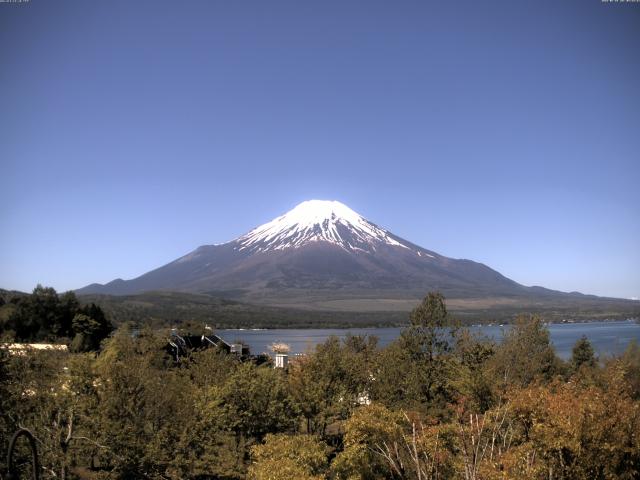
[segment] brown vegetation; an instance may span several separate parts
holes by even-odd
[[[274,479],[412,479],[634,479],[640,476],[640,348],[633,343],[620,357],[597,360],[585,339],[579,340],[570,363],[556,358],[543,322],[535,316],[521,316],[500,346],[456,328],[452,337],[441,328],[451,324],[441,296],[431,293],[411,314],[412,323],[397,341],[382,349],[371,337],[331,338],[308,355],[291,363],[287,370],[241,362],[237,357],[213,350],[196,352],[177,365],[165,352],[166,335],[145,329],[135,336],[124,326],[104,342],[99,353],[68,353],[57,351],[31,351],[26,355],[10,355],[0,348],[0,447],[4,449],[11,433],[21,426],[30,429],[37,439],[43,478]]]

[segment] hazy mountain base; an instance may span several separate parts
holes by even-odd
[[[156,327],[172,326],[188,323],[206,323],[218,328],[334,328],[400,326],[407,324],[409,312],[421,299],[349,298],[334,300],[311,296],[309,303],[270,305],[250,304],[209,295],[174,292],[150,292],[137,295],[121,296],[99,295],[84,295],[79,298],[84,302],[93,302],[101,306],[116,325],[128,322]],[[545,302],[522,298],[501,297],[476,299],[448,299],[449,310],[465,324],[494,322],[509,323],[518,313],[533,312],[541,314],[549,321],[576,320],[574,321],[635,318],[640,316],[640,302],[590,297],[553,299]]]
[[[407,324],[407,313],[399,311],[391,312],[382,311],[366,312],[318,310],[306,310],[299,308],[285,308],[262,305],[248,304],[206,295],[172,292],[151,292],[143,294],[124,296],[96,295],[85,295],[78,297],[85,302],[94,302],[102,307],[116,325],[127,322],[154,327],[176,326],[192,323],[205,323],[216,328],[332,328],[398,326]]]

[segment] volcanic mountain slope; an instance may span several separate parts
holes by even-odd
[[[93,284],[79,290],[79,294],[104,294],[121,295],[160,290],[206,293],[264,303],[280,304],[361,299],[416,299],[431,290],[438,290],[451,298],[542,298],[566,294],[537,287],[524,287],[482,264],[468,260],[452,259],[423,248],[401,238],[367,220],[343,204],[335,201],[305,201],[285,214],[228,243],[202,246],[173,262],[128,281],[118,279],[104,285]]]

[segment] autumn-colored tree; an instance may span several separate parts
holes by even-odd
[[[637,341],[632,340],[622,355],[610,359],[606,362],[605,375],[605,381],[609,390],[620,392],[624,392],[636,401],[640,401],[640,346]]]
[[[332,338],[304,357],[292,359],[290,371],[250,363],[216,349],[194,352],[178,364],[166,353],[167,333],[122,327],[103,343],[99,352],[81,353],[27,349],[14,352],[0,346],[0,443],[20,426],[30,429],[36,437],[44,479],[62,478],[237,479],[375,480],[384,478],[415,480],[440,479],[490,480],[527,479],[640,479],[640,347],[632,342],[624,353],[604,360],[601,366],[589,366],[592,357],[582,341],[574,356],[574,369],[565,369],[555,355],[542,321],[524,316],[508,333],[502,346],[462,331],[452,338],[444,327],[445,309],[436,296],[426,299],[409,332],[382,349],[371,337],[351,336],[343,341]]]
[[[467,404],[463,401],[456,406],[456,427],[457,431],[456,446],[458,453],[456,460],[456,469],[465,480],[476,480],[492,478],[492,474],[500,463],[503,456],[509,451],[513,437],[512,420],[509,415],[509,404],[501,404],[481,414],[467,408],[474,407],[473,403]]]
[[[268,434],[263,444],[251,447],[251,455],[252,463],[248,471],[248,479],[253,480],[322,480],[326,477],[322,474],[328,469],[328,455],[331,449],[315,436],[303,434],[296,435],[278,434]]]
[[[605,391],[596,387],[583,387],[578,384],[561,382],[546,386],[532,386],[512,393],[511,412],[514,428],[514,449],[505,457],[500,468],[510,473],[515,479],[526,470],[529,478],[535,478],[600,479],[614,478],[625,479],[637,478],[640,462],[640,439],[637,434],[640,429],[640,405],[622,392]]]
[[[387,442],[376,445],[375,452],[384,459],[391,473],[391,477],[406,480],[445,480],[453,477],[456,473],[455,462],[455,433],[452,423],[425,422],[415,415],[409,415],[404,413],[406,429],[401,436]]]
[[[388,478],[392,476],[391,466],[378,451],[402,438],[405,421],[402,413],[390,410],[380,404],[374,403],[370,405],[358,408],[344,424],[343,450],[337,455],[331,466],[334,477],[338,480],[370,480]]]

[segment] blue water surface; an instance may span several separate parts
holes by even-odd
[[[283,342],[291,346],[291,353],[306,353],[332,336],[343,338],[349,334],[356,335],[373,335],[379,338],[379,345],[384,346],[398,337],[402,329],[397,327],[383,328],[318,329],[281,329],[259,330],[220,330],[216,332],[227,341],[232,342],[240,340],[249,345],[252,353],[270,352],[269,346],[275,342]],[[603,357],[622,353],[632,339],[640,342],[640,324],[630,321],[603,321],[598,322],[555,324],[548,325],[552,342],[560,358],[570,358],[573,345],[583,334],[590,340],[597,355]],[[471,326],[471,330],[500,341],[509,325]]]

